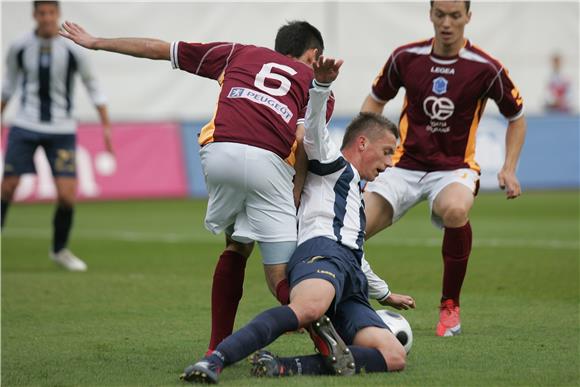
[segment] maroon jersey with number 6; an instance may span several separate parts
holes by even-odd
[[[374,81],[371,96],[379,102],[385,102],[395,97],[400,87],[405,88],[406,93],[399,124],[401,140],[393,160],[395,165],[402,168],[425,171],[450,170],[467,167],[479,171],[479,167],[475,161],[475,147],[476,131],[488,98],[494,99],[501,113],[509,120],[515,120],[523,114],[523,102],[519,92],[509,77],[508,72],[499,61],[466,40],[465,45],[456,57],[439,57],[432,53],[433,39],[398,47],[388,59],[381,72]]]
[[[303,63],[266,48],[236,43],[218,42],[205,44],[197,43],[175,42],[171,44],[171,62],[173,67],[204,77],[216,80],[221,84],[221,90],[213,119],[201,131],[199,141],[202,146],[211,142],[230,142],[241,143],[269,150],[292,163],[296,137],[296,126],[303,120],[308,100],[308,93],[313,77],[313,69]],[[329,115],[333,112],[331,106]]]

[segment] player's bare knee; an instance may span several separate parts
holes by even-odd
[[[13,200],[14,194],[19,182],[19,178],[15,176],[9,176],[11,177],[6,177],[2,180],[1,189],[1,196],[2,200],[6,201],[10,201],[9,202]]]
[[[58,196],[57,201],[57,205],[60,207],[69,208],[73,208],[75,204],[75,200],[74,197],[66,196]]]
[[[402,371],[407,364],[407,353],[405,352],[405,348],[401,345],[383,345],[379,344],[376,348],[377,348],[383,357],[389,371]]]
[[[11,189],[4,189],[4,186],[2,189],[1,195],[1,199],[6,202],[10,202],[13,200],[15,189],[9,190]]]
[[[466,223],[468,219],[469,212],[465,207],[461,206],[451,206],[446,209],[443,215],[443,220],[446,226],[453,227],[460,227]]]
[[[248,244],[235,241],[228,237],[226,237],[226,250],[235,252],[247,258],[251,255],[254,245],[254,243],[248,243]]]
[[[286,276],[284,268],[278,269],[279,268],[274,268],[271,266],[283,266],[281,265],[264,265],[266,277],[267,281],[273,285],[275,287],[283,280],[287,277]]]
[[[307,325],[315,321],[321,317],[325,312],[327,307],[323,306],[319,303],[315,302],[291,302],[289,305],[295,313],[301,326]]]
[[[388,371],[400,371],[404,369],[406,365],[406,352],[403,346],[395,339],[397,341],[391,341],[391,340],[384,342],[381,340],[373,345],[371,346],[378,350],[382,355],[384,360],[387,365]]]
[[[404,370],[407,363],[407,355],[405,354],[405,350],[403,350],[402,353],[398,352],[391,353],[386,356],[383,353],[383,357],[384,357],[387,364],[388,371],[400,371]]]

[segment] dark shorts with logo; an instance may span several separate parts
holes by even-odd
[[[4,168],[4,176],[17,176],[29,173],[36,173],[36,169],[34,163],[34,155],[38,146],[43,147],[54,177],[76,177],[76,134],[55,134],[43,133],[25,129],[18,127],[12,127],[9,132],[7,146]]]
[[[360,267],[361,253],[352,250],[330,239],[322,237],[317,237],[300,244],[295,251],[288,264],[288,278],[291,288],[304,280],[314,278],[326,280],[332,284],[336,292],[335,299],[326,314],[332,321],[335,328],[347,345],[352,344],[356,333],[363,328],[373,326],[388,329],[385,324],[370,305],[368,298],[368,283],[365,275]]]

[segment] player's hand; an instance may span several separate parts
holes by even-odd
[[[324,56],[320,56],[316,62],[313,65],[314,72],[316,81],[323,83],[330,83],[334,81],[338,76],[339,70],[343,63],[343,60],[330,58],[325,58]]]
[[[69,39],[81,46],[90,49],[96,49],[97,38],[96,38],[89,34],[79,25],[73,22],[65,21],[62,25],[59,34],[64,37]]]
[[[514,172],[506,170],[502,168],[498,174],[498,178],[499,186],[501,189],[506,191],[506,195],[507,199],[514,199],[521,195],[521,189],[520,184]]]
[[[398,310],[402,310],[402,309],[406,310],[411,308],[415,309],[415,300],[411,296],[400,294],[391,293],[389,296],[384,299],[379,301],[380,305],[390,306]]]

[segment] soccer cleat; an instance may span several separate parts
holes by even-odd
[[[52,261],[70,271],[83,272],[87,270],[87,265],[82,260],[77,257],[69,250],[65,248],[56,253],[52,252],[49,252],[49,256]]]
[[[184,371],[180,376],[180,379],[186,381],[195,383],[212,384],[218,384],[218,377],[221,370],[216,364],[206,359],[202,359],[196,363],[187,367]]]
[[[256,377],[276,377],[287,376],[289,375],[286,368],[282,364],[277,356],[270,352],[265,350],[261,350],[254,353],[250,361],[252,365],[251,374]]]
[[[442,337],[448,337],[458,335],[461,333],[460,315],[460,308],[453,299],[448,299],[441,302],[440,308],[440,316],[439,321],[436,328],[436,335]]]
[[[349,376],[355,374],[355,365],[354,358],[350,350],[338,334],[332,324],[330,319],[326,316],[322,316],[320,319],[310,325],[309,330],[311,338],[320,354],[322,355],[328,367],[332,369],[336,375]]]

